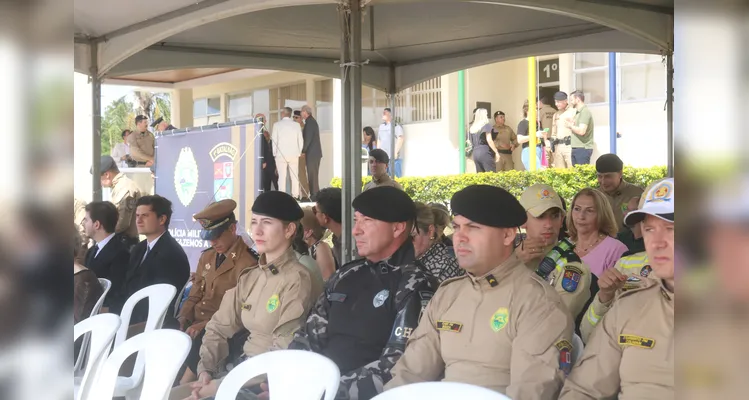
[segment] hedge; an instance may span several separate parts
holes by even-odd
[[[404,190],[413,200],[427,203],[436,202],[447,204],[454,193],[467,186],[475,184],[487,184],[502,187],[519,197],[526,188],[537,183],[544,183],[553,187],[569,204],[571,200],[578,191],[586,187],[598,187],[595,167],[591,165],[579,165],[569,169],[547,169],[540,171],[519,171],[472,173],[458,175],[423,177],[405,177],[395,179],[402,185]],[[666,166],[660,166],[645,168],[637,168],[625,166],[623,174],[625,180],[644,188],[652,182],[665,177],[667,173]],[[334,178],[331,182],[331,186],[340,188],[342,183],[341,178]]]

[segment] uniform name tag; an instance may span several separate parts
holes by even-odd
[[[619,344],[623,346],[631,346],[643,348],[647,349],[651,349],[655,346],[655,341],[654,339],[633,335],[619,335]]]
[[[446,321],[440,320],[439,319],[436,323],[437,330],[443,331],[456,332],[456,333],[461,332],[463,324],[455,322]]]

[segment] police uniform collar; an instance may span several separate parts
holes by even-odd
[[[120,172],[118,172],[112,180],[112,186],[116,185],[123,177],[125,177],[124,173]]]
[[[297,259],[292,246],[288,246],[290,247],[280,256],[274,260],[271,260],[269,263],[266,259],[266,254],[261,254],[258,264],[262,269],[266,269],[271,270],[275,269],[280,268],[292,261]]]
[[[387,182],[391,180],[390,176],[386,173],[385,173],[379,178],[378,178],[375,176],[372,177],[372,179],[377,185]]]
[[[675,301],[675,293],[671,291],[666,287],[665,280],[661,279],[659,281],[660,288],[659,289],[661,294],[666,301],[671,302]]]
[[[517,265],[522,263],[514,251],[506,260],[484,275],[476,276],[470,273],[465,274],[470,277],[473,284],[485,287],[492,287],[497,286],[498,282],[507,277],[512,273]]]
[[[383,263],[395,267],[401,267],[406,265],[415,261],[415,252],[413,244],[410,240],[406,240],[391,256],[381,261],[377,262],[373,262],[369,260],[366,261],[366,264],[370,265],[374,265]]]

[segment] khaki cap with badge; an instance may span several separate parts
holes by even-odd
[[[201,239],[206,240],[215,240],[232,224],[236,222],[234,211],[238,205],[235,201],[230,199],[225,199],[211,204],[201,211],[193,215],[193,218],[200,223],[203,228],[200,235]]]
[[[557,208],[564,213],[564,208],[560,197],[551,186],[544,184],[534,184],[523,192],[520,199],[520,203],[528,213],[537,218],[541,216],[545,212],[552,208]]]

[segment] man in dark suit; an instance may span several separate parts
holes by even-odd
[[[110,202],[95,201],[86,205],[83,225],[87,236],[95,240],[95,245],[88,250],[85,257],[85,266],[94,272],[98,278],[104,278],[110,280],[112,284],[109,292],[104,301],[104,306],[109,307],[112,298],[117,296],[123,290],[130,254],[127,239],[120,234],[114,234],[119,215],[116,206]]]
[[[164,322],[164,328],[177,328],[178,324],[174,317],[174,305],[180,289],[185,285],[189,278],[190,268],[188,258],[179,243],[167,232],[172,212],[172,203],[167,199],[157,195],[140,197],[136,204],[136,224],[140,235],[146,236],[146,240],[142,241],[133,247],[130,257],[123,295],[119,297],[116,306],[112,310],[119,313],[127,298],[139,290],[154,284],[169,284],[175,287],[178,292],[170,302]],[[131,325],[145,322],[148,316],[148,307],[146,302],[141,302],[135,307],[130,321]]]
[[[301,157],[305,159],[306,164],[308,181],[310,190],[310,198],[314,201],[315,197],[319,191],[319,170],[322,153],[319,126],[317,122],[312,116],[312,108],[306,105],[301,108],[301,115],[305,122],[303,133],[303,145]]]

